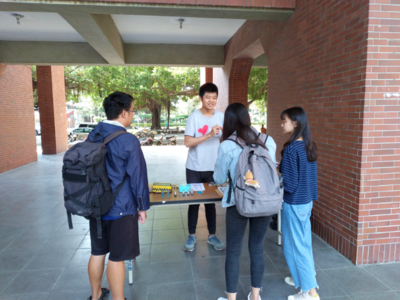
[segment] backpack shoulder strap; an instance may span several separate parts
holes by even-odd
[[[245,146],[243,142],[239,139],[238,138],[236,135],[232,134],[227,140],[235,142],[237,145],[243,149],[244,149],[244,145]]]
[[[129,133],[128,132],[124,130],[120,130],[118,131],[117,131],[111,134],[106,137],[103,143],[106,145],[107,144],[115,138],[123,134]]]
[[[270,135],[267,135],[263,133],[259,133],[258,136],[260,140],[264,142],[264,146],[265,144],[266,143],[269,136]]]

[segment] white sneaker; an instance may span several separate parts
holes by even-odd
[[[307,291],[300,291],[299,293],[294,295],[288,296],[287,300],[320,300],[320,298],[318,294],[317,294],[314,296],[309,295]]]
[[[289,285],[294,287],[295,285],[295,284],[292,277],[287,277],[283,280],[285,280],[285,283]]]
[[[229,300],[227,298],[219,297],[218,300]]]
[[[252,299],[250,297],[251,293],[251,291],[248,295],[248,300]],[[259,295],[259,300],[261,300],[261,297]]]

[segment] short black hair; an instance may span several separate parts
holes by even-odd
[[[103,106],[108,120],[113,120],[117,119],[122,112],[124,110],[128,111],[130,110],[132,101],[134,100],[132,96],[122,92],[116,91],[105,98],[103,102]]]
[[[206,92],[212,93],[216,93],[218,97],[218,89],[216,85],[212,83],[206,83],[202,85],[199,90],[199,95],[202,99]]]

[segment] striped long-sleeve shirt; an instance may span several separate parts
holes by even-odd
[[[280,165],[280,171],[283,175],[284,195],[284,202],[290,204],[298,205],[299,204],[306,204],[311,201],[318,200],[317,171],[317,163],[308,161],[305,145],[303,141],[295,141],[285,148],[283,156]]]

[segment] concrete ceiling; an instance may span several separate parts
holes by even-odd
[[[70,25],[59,14],[55,13],[29,12],[4,12],[0,11],[0,40],[15,41],[48,41],[71,42],[85,42],[85,39]],[[19,26],[17,23],[16,18],[11,15],[13,13],[17,13],[24,16],[20,21]]]
[[[53,2],[27,2],[15,0],[0,0],[0,63],[12,64],[63,65],[153,65],[221,67],[225,64],[224,45],[248,19],[268,20],[282,22],[294,12],[290,10],[231,8],[224,9],[218,8],[180,7],[121,4],[69,4]],[[11,13],[19,13],[24,15],[19,25]],[[262,66],[267,64],[266,58],[257,59],[257,64]],[[184,18],[183,27],[181,30],[178,18]]]
[[[224,45],[243,24],[247,20],[228,19],[192,18],[187,18],[178,16],[172,17],[146,16],[124,15],[111,15],[120,33],[124,43],[164,44],[175,44]],[[178,20],[182,17],[185,21],[182,24],[182,29],[180,29],[180,24]]]

